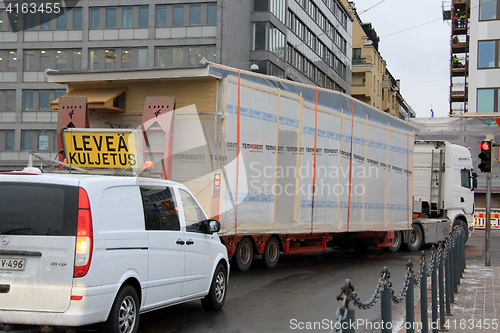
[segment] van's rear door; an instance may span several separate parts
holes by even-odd
[[[10,182],[0,181],[0,309],[6,310],[54,312],[65,312],[69,307],[72,287],[77,220],[78,186],[60,185],[26,182]]]

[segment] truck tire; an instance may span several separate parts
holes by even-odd
[[[464,240],[464,244],[467,243],[469,236],[469,230],[467,226],[467,223],[462,220],[460,223],[461,227],[462,226],[464,230],[464,236],[465,236]]]
[[[225,267],[221,264],[219,264],[216,269],[213,277],[209,292],[201,301],[202,305],[205,310],[212,311],[220,310],[224,304],[226,298],[227,278],[227,272]]]
[[[422,230],[420,226],[414,224],[413,226],[413,230],[410,232],[407,243],[408,249],[413,252],[418,251],[420,248],[422,244],[423,240],[423,235]]]
[[[249,269],[252,263],[254,254],[253,247],[251,240],[248,237],[244,237],[237,245],[233,259],[236,265],[237,269],[241,271],[245,271]]]
[[[139,299],[136,291],[131,285],[124,285],[118,293],[113,304],[107,320],[101,327],[101,332],[118,333],[136,333],[139,325],[140,307]]]
[[[394,241],[393,245],[388,247],[388,250],[391,252],[397,252],[400,248],[403,242],[403,236],[401,231],[395,231]]]
[[[276,237],[272,236],[268,240],[265,245],[264,252],[264,261],[267,267],[270,268],[274,268],[277,264],[279,259],[280,251],[280,247],[279,242]]]

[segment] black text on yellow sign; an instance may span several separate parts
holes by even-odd
[[[116,133],[66,132],[64,136],[66,148],[66,157],[69,164],[79,167],[92,168],[116,168],[120,169],[126,167],[136,169],[137,165],[136,157],[137,153],[135,137],[132,133]]]

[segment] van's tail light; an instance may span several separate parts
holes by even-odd
[[[89,269],[91,263],[93,246],[93,239],[92,220],[89,200],[87,193],[83,188],[79,188],[78,220],[75,255],[74,277],[82,277],[86,275]]]

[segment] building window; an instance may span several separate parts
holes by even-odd
[[[190,5],[190,21],[189,25],[194,26],[201,25],[201,6],[200,4],[196,4],[194,5]]]
[[[50,103],[64,94],[66,90],[23,90],[23,111],[53,111],[50,107]],[[54,112],[58,112],[55,109]]]
[[[42,71],[48,68],[54,68],[62,70],[77,70],[81,69],[81,50],[71,50],[59,49],[57,50],[51,49],[45,50],[24,50],[24,71]]]
[[[172,50],[172,66],[176,67],[183,66],[185,62],[184,61],[184,47],[173,47]]]
[[[210,3],[212,4],[207,4],[207,25],[216,25],[217,23],[217,4],[215,3]]]
[[[480,0],[480,20],[496,20],[499,16],[500,18],[499,11],[499,7],[500,1],[494,0]]]
[[[12,151],[14,150],[14,146],[15,132],[14,130],[6,130],[4,131],[0,131],[0,151]]]
[[[93,49],[89,49],[89,60],[88,67],[93,70],[104,69],[115,69],[119,68],[126,69],[147,67],[147,48],[111,48]]]
[[[499,45],[498,41],[492,40],[488,41],[478,41],[478,68],[492,68],[499,67],[498,63]]]
[[[104,55],[105,59],[105,69],[115,69],[116,67],[116,49],[105,49]]]
[[[253,29],[253,50],[268,50],[272,52],[280,58],[284,60],[285,56],[285,37],[283,33],[278,29],[271,24],[267,22],[255,22]]]
[[[15,111],[15,104],[16,100],[15,95],[15,90],[0,90],[0,111]]]
[[[184,26],[184,5],[174,5],[173,8],[173,24],[171,24],[175,27],[178,26]]]
[[[133,26],[133,7],[123,7],[122,10],[122,27],[125,28],[132,28]]]
[[[91,8],[90,11],[90,17],[91,23],[90,25],[92,29],[100,29],[100,8]]]
[[[80,8],[75,8],[71,11],[73,15],[73,29],[76,29],[81,30],[82,28],[82,9]]]
[[[209,46],[207,47],[206,48],[206,54],[205,58],[209,61],[212,62],[216,62],[216,50],[215,46]]]
[[[156,27],[173,27],[192,26],[217,25],[217,3],[209,3],[205,4],[201,3],[200,4],[182,5],[183,4],[175,5],[156,5]]]
[[[126,28],[139,28],[148,27],[148,6],[125,6],[121,7],[108,7],[90,8],[90,29],[100,29],[107,28],[105,29]],[[104,19],[105,24],[101,24],[101,19]],[[105,16],[101,17],[101,9],[103,12]],[[80,22],[81,20],[81,14],[80,16]]]
[[[56,25],[58,30],[67,30],[67,26],[68,26],[67,22],[68,14],[66,10],[65,9],[61,9],[61,13],[58,17],[57,15]]]
[[[149,26],[149,20],[148,18],[149,14],[149,10],[148,6],[140,6],[139,9],[139,28],[145,28]]]
[[[254,37],[253,46],[253,50],[267,50],[267,23],[265,22],[258,22],[254,23],[254,28],[253,39]]]
[[[210,61],[215,62],[216,56],[216,49],[214,45],[203,46],[197,45],[195,46],[165,47],[157,47],[155,50],[155,67],[180,67],[190,65],[198,65],[203,56]]]
[[[108,29],[117,27],[117,14],[116,16],[117,9],[115,8],[107,8],[105,9],[106,23],[106,28]]]
[[[484,113],[499,112],[500,108],[498,96],[498,90],[500,89],[494,88],[490,88],[486,89],[477,89],[477,113]]]
[[[17,51],[13,50],[0,50],[0,71],[16,71],[17,67]]]
[[[189,54],[189,65],[195,65],[199,64],[201,57],[201,48],[192,46],[191,48],[190,46],[188,50]]]
[[[167,25],[167,6],[165,5],[158,5],[156,9],[156,27],[166,27]]]
[[[45,130],[23,130],[21,137],[21,149],[24,150],[49,151],[55,151],[55,131]]]

